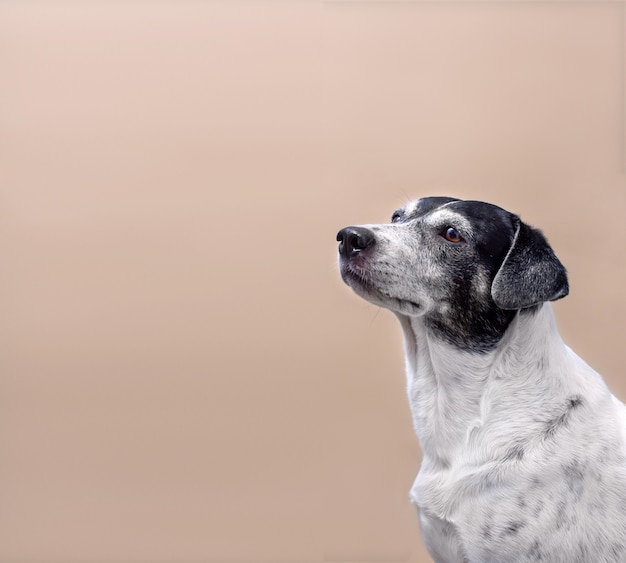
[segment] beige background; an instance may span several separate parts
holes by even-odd
[[[624,180],[624,4],[620,2],[5,2],[0,12],[0,563],[267,563],[428,561],[407,494],[421,459],[405,399],[401,335],[393,317],[356,298],[340,283],[335,262],[335,231],[350,223],[384,221],[406,199],[434,194],[489,200],[519,213],[545,231],[570,273],[571,295],[555,307],[566,340],[606,377],[613,390],[625,400],[624,358],[626,199]]]

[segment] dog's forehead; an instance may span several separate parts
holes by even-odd
[[[473,231],[481,232],[493,232],[495,228],[507,234],[513,235],[513,219],[515,215],[495,205],[481,201],[467,200],[462,200],[446,197],[429,197],[409,202],[403,209],[404,215],[407,219],[415,219],[422,218],[429,222],[451,222],[451,226],[464,227]]]
[[[473,229],[479,232],[493,232],[495,231],[512,236],[514,233],[514,223],[515,215],[495,205],[480,201],[467,200],[461,201],[453,202],[446,206],[446,209],[458,213],[467,219],[472,226]]]
[[[417,218],[442,206],[454,202],[459,201],[458,199],[449,197],[427,197],[408,202],[402,209],[405,216],[411,218]]]
[[[446,224],[447,225],[471,231],[473,230],[473,223],[466,215],[454,209],[447,207],[442,207],[434,210],[424,217],[424,222],[433,226]]]

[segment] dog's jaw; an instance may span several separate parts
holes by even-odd
[[[371,271],[368,267],[352,261],[340,260],[340,273],[343,280],[358,296],[375,305],[388,309],[397,314],[412,316],[418,316],[423,313],[424,307],[418,302],[394,296],[390,294],[382,289],[378,288],[372,279]]]

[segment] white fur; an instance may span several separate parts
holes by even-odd
[[[626,407],[611,395],[600,376],[564,345],[556,329],[549,303],[538,312],[516,317],[496,350],[483,354],[467,353],[428,335],[419,317],[398,315],[404,332],[409,399],[415,428],[423,449],[423,464],[411,490],[411,500],[417,505],[426,546],[436,562],[562,561],[567,562],[626,561]],[[558,416],[571,396],[581,396],[585,402],[551,440],[541,438],[548,419]],[[522,458],[507,455],[513,442],[525,450]],[[565,521],[559,529],[552,529],[555,519]],[[606,549],[599,550],[598,537]],[[567,477],[568,466],[574,476]]]

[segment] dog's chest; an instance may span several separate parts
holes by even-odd
[[[458,500],[454,496],[459,477],[458,471],[447,470],[439,471],[426,471],[422,469],[418,475],[411,490],[411,500],[417,505],[422,535],[429,552],[435,561],[462,563],[467,560],[461,538],[461,531],[457,520]]]
[[[491,484],[487,475],[457,468],[430,472],[420,472],[411,490],[411,498],[418,508],[421,529],[425,543],[434,560],[438,563],[466,563],[470,561],[481,561],[481,563],[509,561],[504,555],[512,552],[519,553],[521,548],[530,553],[530,546],[524,546],[523,530],[528,524],[522,516],[523,510],[516,506],[512,495],[502,498]],[[527,498],[523,495],[517,495],[518,499]]]
[[[438,563],[465,563],[469,562],[500,563],[507,561],[532,561],[533,547],[529,540],[532,536],[531,529],[546,515],[541,513],[543,507],[535,502],[545,493],[538,489],[529,490],[527,486],[528,480],[524,477],[518,482],[519,475],[512,479],[493,471],[492,463],[481,465],[457,463],[444,468],[434,468],[427,458],[411,489],[411,500],[417,505],[423,538],[433,559]],[[519,559],[511,558],[514,553]],[[536,523],[532,521],[535,512]]]
[[[445,520],[449,520],[453,517],[456,507],[458,507],[459,499],[455,497],[455,493],[462,478],[461,473],[458,469],[429,470],[423,467],[420,471],[415,480],[410,493],[411,499],[422,511]]]
[[[614,460],[607,458],[607,463],[614,468],[600,475],[599,468],[589,459],[584,462],[571,458],[553,463],[546,462],[541,468],[493,474],[490,470],[452,469],[420,472],[411,490],[411,498],[418,508],[424,541],[436,563],[492,562],[496,563],[544,560],[585,563],[589,561],[626,562],[626,470],[614,467]]]

